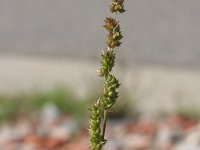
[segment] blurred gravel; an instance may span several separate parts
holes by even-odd
[[[181,117],[175,114],[170,116],[160,119],[149,118],[141,116],[138,120],[127,119],[123,120],[109,120],[106,137],[109,139],[105,147],[105,150],[200,150],[200,123],[196,120],[192,120]],[[54,116],[50,123],[48,119],[47,120],[45,115],[41,115],[41,118],[35,119],[21,119],[15,124],[10,124],[2,125],[0,129],[0,149],[13,150],[62,150],[66,149],[71,150],[88,150],[89,140],[87,128],[88,125],[79,126],[77,122],[72,117],[68,116],[60,118],[59,116],[55,117],[58,112],[49,105],[43,109],[49,111],[48,117]]]

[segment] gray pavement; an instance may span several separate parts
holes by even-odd
[[[88,59],[96,59],[101,50],[105,41],[105,32],[102,30],[103,20],[108,14],[107,6],[108,0],[85,0],[83,1],[77,0],[2,0],[0,2],[0,54],[4,53],[34,55],[54,56],[70,57]],[[128,11],[123,16],[119,16],[122,26],[123,33],[125,37],[123,47],[119,51],[120,55],[129,62],[165,65],[192,68],[199,68],[200,64],[200,22],[199,18],[200,10],[200,0],[194,0],[190,1],[188,0],[127,0],[125,5]]]

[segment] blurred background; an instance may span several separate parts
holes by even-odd
[[[0,126],[0,149],[13,150],[81,150],[87,150],[89,143],[87,130],[89,113],[88,108],[101,94],[103,80],[97,76],[96,70],[101,66],[99,62],[101,52],[106,46],[106,33],[103,28],[104,20],[109,15],[108,6],[109,2],[105,0],[87,0],[83,1],[75,0],[0,0],[0,7]],[[108,142],[104,150],[200,150],[200,128],[199,124],[200,114],[200,70],[200,41],[200,23],[199,19],[200,9],[200,1],[196,0],[191,1],[185,0],[132,0],[125,2],[126,13],[118,16],[124,37],[122,46],[117,51],[116,65],[113,72],[119,79],[121,84],[119,101],[110,112],[107,136]]]

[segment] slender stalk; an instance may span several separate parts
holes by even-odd
[[[107,122],[108,113],[107,110],[104,110],[103,119],[103,124],[102,135],[102,139],[106,138],[105,137],[105,134]]]
[[[121,45],[121,41],[120,41],[123,37],[121,33],[119,22],[119,21],[116,20],[116,16],[118,13],[122,13],[125,11],[124,8],[124,0],[112,0],[112,2],[110,6],[110,10],[112,14],[113,12],[113,17],[108,17],[105,19],[105,23],[104,28],[108,31],[107,44],[107,48],[101,52],[101,67],[99,71],[99,75],[100,77],[104,77],[105,81],[103,90],[103,94],[102,98],[97,100],[92,106],[90,110],[91,111],[90,120],[90,150],[101,150],[104,144],[106,144],[105,134],[106,132],[106,128],[108,116],[108,111],[115,103],[118,97],[118,94],[117,89],[118,89],[120,85],[118,81],[115,76],[111,74],[112,68],[114,67],[115,61],[115,55],[114,48],[118,47]],[[103,119],[103,123],[101,122]]]
[[[114,16],[115,21],[116,19],[117,12],[114,12],[113,14]]]

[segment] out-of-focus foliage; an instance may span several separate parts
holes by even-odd
[[[0,95],[0,122],[11,121],[15,121],[21,117],[30,117],[33,115],[39,115],[45,105],[49,104],[54,104],[59,110],[61,115],[65,115],[65,114],[74,116],[82,121],[88,116],[88,106],[93,103],[93,98],[99,98],[99,88],[93,88],[90,93],[90,94],[82,98],[76,96],[75,93],[68,88],[59,86],[54,88],[51,90],[42,91],[36,90],[22,93],[7,95]],[[130,93],[127,93],[125,89],[121,89],[119,98],[116,104],[110,111],[109,118],[113,119],[117,119],[131,117],[137,118],[139,114],[136,97],[130,95]],[[195,107],[195,104],[190,106],[181,106],[177,108],[177,113],[182,116],[189,119],[194,119],[196,120],[200,118],[200,113],[199,109]]]
[[[180,106],[177,110],[178,114],[183,117],[187,119],[198,120],[200,119],[200,111],[197,107],[190,105],[192,106]]]
[[[10,120],[8,121],[16,120],[18,117],[23,116],[30,115],[33,113],[39,113],[45,105],[50,103],[56,105],[59,110],[62,114],[68,114],[73,115],[77,117],[82,117],[86,111],[85,112],[86,106],[86,102],[78,100],[71,91],[66,88],[59,87],[48,91],[34,91],[27,93],[16,94],[10,95],[4,95],[0,96],[0,121],[5,121]]]

